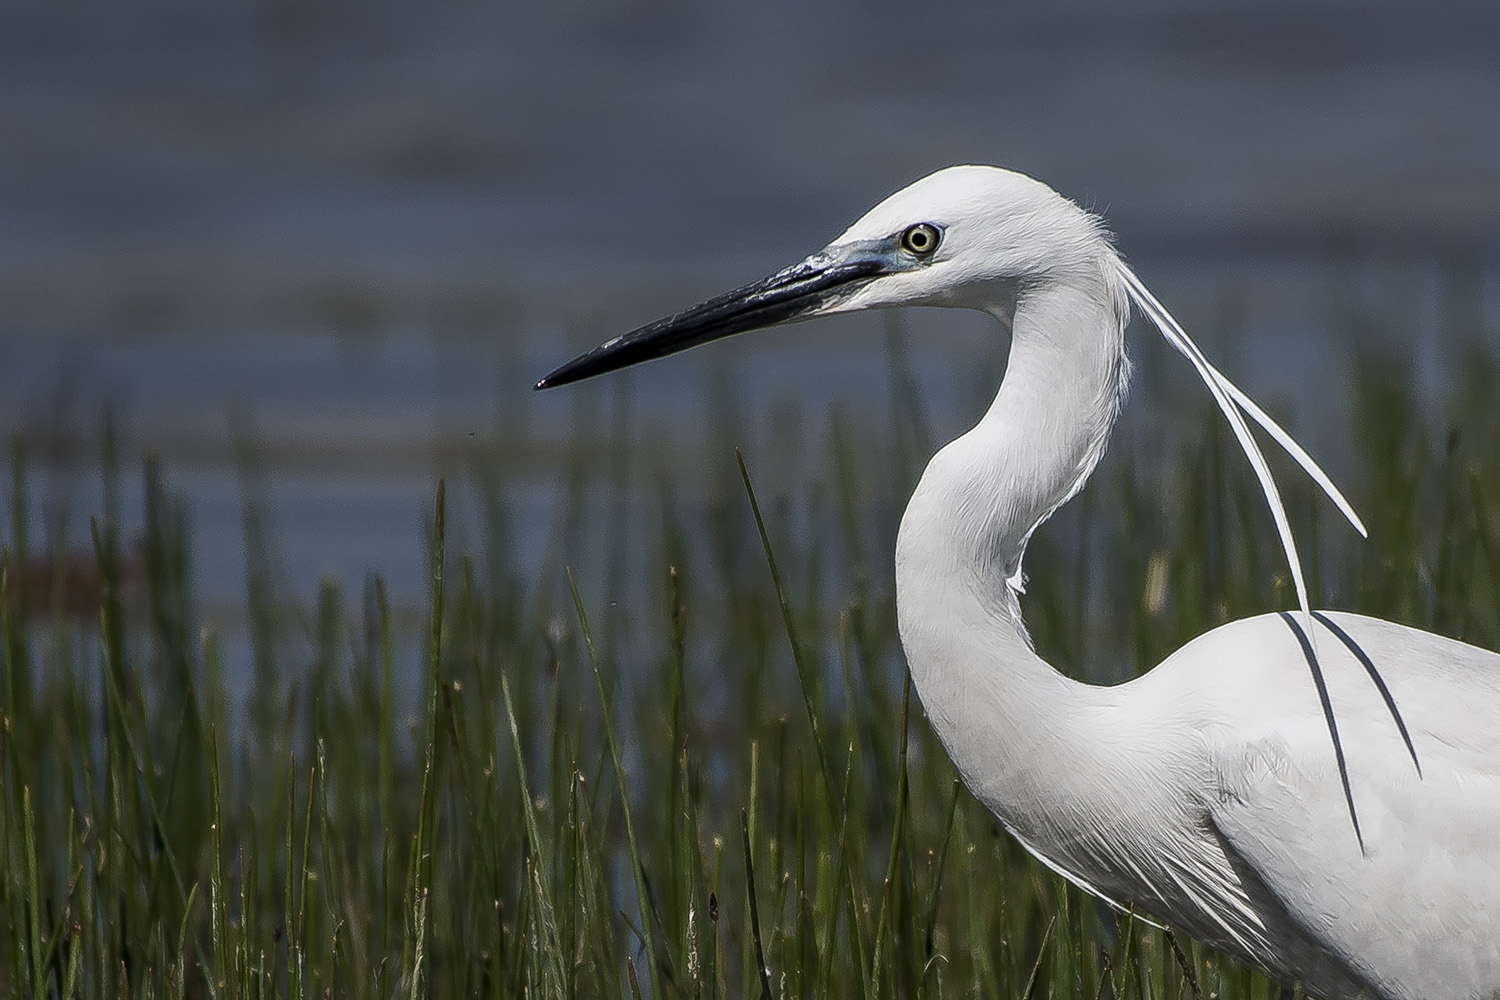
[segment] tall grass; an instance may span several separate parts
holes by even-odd
[[[1273,997],[1279,987],[1191,942],[1114,915],[1028,858],[958,783],[907,682],[896,638],[888,557],[896,515],[932,441],[894,336],[891,424],[862,434],[848,417],[777,416],[780,433],[748,425],[728,408],[716,416],[709,491],[689,495],[635,466],[624,437],[578,455],[620,455],[599,478],[581,457],[568,475],[542,566],[515,565],[509,475],[476,446],[471,480],[484,518],[474,552],[451,543],[441,482],[431,508],[426,623],[403,622],[378,579],[352,598],[332,581],[303,609],[281,591],[251,447],[244,448],[250,696],[230,697],[224,637],[195,604],[187,514],[163,468],[148,459],[144,524],[120,525],[114,435],[104,430],[105,505],[93,524],[95,579],[87,620],[68,617],[60,546],[50,574],[36,571],[31,468],[20,441],[12,448],[10,523],[0,568],[4,669],[0,729],[0,982],[11,996],[442,997]],[[1027,614],[1039,647],[1058,666],[1101,682],[1132,676],[1208,627],[1293,600],[1260,503],[1232,444],[1202,403],[1176,403],[1171,417],[1196,429],[1165,447],[1139,423],[1126,430],[1096,482],[1032,544]],[[1499,370],[1490,356],[1472,362],[1478,376],[1437,405],[1422,405],[1398,361],[1363,356],[1351,375],[1349,428],[1360,472],[1350,494],[1373,530],[1368,545],[1326,538],[1310,491],[1292,484],[1288,499],[1321,603],[1394,618],[1494,647],[1500,641],[1500,429],[1483,403]],[[122,572],[130,535],[140,535],[140,580]],[[630,426],[627,409],[598,424]]]

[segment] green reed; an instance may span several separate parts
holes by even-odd
[[[841,412],[819,420],[789,408],[751,427],[724,392],[706,446],[706,487],[673,488],[675,455],[651,455],[623,392],[604,421],[580,398],[577,425],[619,428],[573,449],[542,566],[516,565],[511,495],[518,473],[477,442],[467,476],[481,514],[477,549],[455,545],[441,482],[429,518],[426,609],[394,609],[382,580],[353,599],[331,580],[305,608],[280,589],[266,496],[250,436],[241,432],[250,692],[243,705],[227,693],[224,632],[195,602],[188,514],[159,461],[146,460],[144,524],[120,524],[114,431],[102,432],[106,505],[92,523],[94,586],[86,616],[65,613],[61,512],[52,529],[50,574],[29,531],[35,472],[21,441],[12,447],[10,525],[0,563],[0,694],[0,987],[12,996],[417,997],[1275,997],[1279,987],[1193,943],[1111,913],[1028,858],[961,786],[911,694],[895,633],[889,554],[897,516],[932,441],[898,329],[891,331],[891,422],[867,432]],[[1195,430],[1162,442],[1143,420],[1127,424],[1095,482],[1032,543],[1026,611],[1040,650],[1062,669],[1101,682],[1131,677],[1208,627],[1293,600],[1262,504],[1232,442],[1200,401],[1166,400],[1157,415]],[[1478,351],[1449,399],[1423,405],[1401,360],[1359,353],[1349,376],[1350,497],[1372,528],[1368,544],[1344,535],[1304,485],[1287,476],[1289,505],[1319,603],[1393,618],[1494,647],[1500,640],[1500,428],[1476,402],[1495,385],[1496,359]],[[140,537],[139,579],[127,576],[125,537]]]

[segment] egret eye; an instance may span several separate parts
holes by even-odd
[[[941,239],[941,233],[934,225],[927,223],[921,223],[910,226],[900,236],[900,245],[902,249],[920,258],[927,258],[937,250]]]

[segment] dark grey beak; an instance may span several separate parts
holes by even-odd
[[[885,246],[849,245],[836,251],[826,250],[759,281],[724,294],[613,339],[555,369],[535,384],[537,390],[563,385],[661,357],[738,333],[768,327],[808,316],[838,298],[848,294],[868,280],[891,270],[892,259]]]

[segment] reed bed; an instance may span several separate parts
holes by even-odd
[[[963,788],[924,720],[895,638],[889,548],[903,500],[932,444],[897,334],[891,335],[890,415],[877,423],[784,411],[755,426],[726,403],[712,419],[706,489],[689,494],[635,464],[629,407],[577,425],[623,428],[574,449],[541,565],[517,565],[512,495],[517,472],[494,457],[515,426],[476,442],[462,485],[436,483],[428,521],[427,609],[415,620],[395,613],[381,579],[352,594],[327,581],[310,607],[290,599],[258,490],[246,490],[245,664],[230,665],[225,634],[195,603],[188,515],[165,469],[148,459],[144,524],[118,522],[119,462],[105,430],[105,505],[92,522],[93,576],[83,617],[65,615],[67,569],[37,574],[28,529],[34,474],[21,441],[12,448],[10,518],[0,570],[4,671],[0,721],[0,980],[7,995],[34,997],[1001,997],[1276,998],[1280,987],[1190,941],[1112,913],[1029,858]],[[1060,668],[1101,683],[1131,677],[1208,627],[1293,602],[1253,480],[1204,401],[1135,402],[1155,409],[1125,426],[1097,480],[1032,543],[1026,611],[1039,649]],[[1500,645],[1500,428],[1492,412],[1497,361],[1476,346],[1466,379],[1441,400],[1421,402],[1401,359],[1358,352],[1347,370],[1350,495],[1372,530],[1368,544],[1342,534],[1303,483],[1283,476],[1318,603],[1392,618],[1492,647]],[[472,545],[459,545],[446,523],[458,489],[483,513]],[[252,674],[236,697],[230,667]]]

